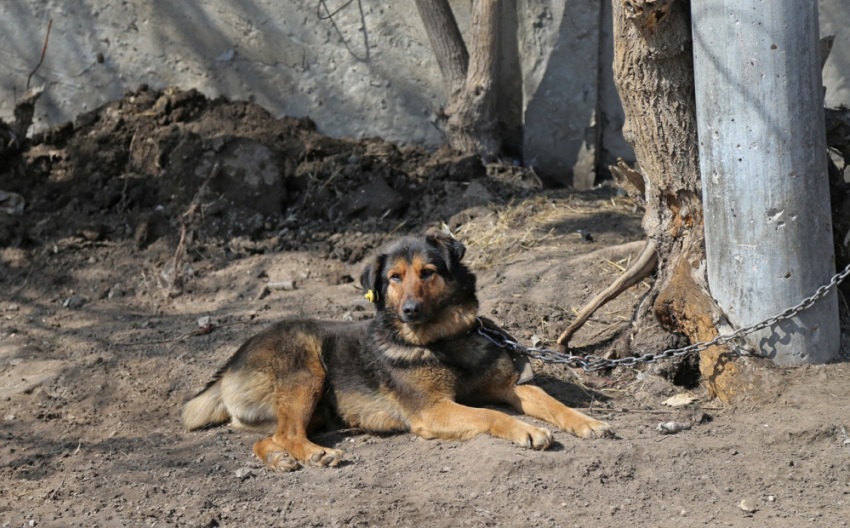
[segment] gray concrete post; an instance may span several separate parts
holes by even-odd
[[[819,286],[828,282],[835,269],[828,184],[819,50],[818,7],[816,0],[701,0],[692,4],[697,114],[704,204],[708,277],[711,293],[735,327],[745,327],[778,313],[811,295]],[[830,295],[799,316],[751,335],[748,342],[776,363],[824,363],[837,356],[840,340],[836,293]]]

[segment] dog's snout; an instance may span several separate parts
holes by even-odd
[[[403,304],[402,309],[402,313],[407,317],[414,318],[420,315],[421,311],[421,303],[414,301],[408,301]]]

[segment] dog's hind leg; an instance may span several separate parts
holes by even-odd
[[[595,436],[599,437],[612,434],[612,430],[609,424],[592,418],[580,412],[568,407],[549,395],[541,388],[531,385],[514,385],[504,389],[500,395],[499,400],[503,401],[522,413],[545,421],[554,425],[579,437],[586,438]]]
[[[317,404],[321,398],[324,384],[324,371],[319,363],[317,369],[311,365],[308,371],[295,372],[280,380],[275,389],[274,398],[274,409],[277,421],[275,431],[272,436],[258,442],[254,446],[254,454],[270,469],[276,471],[289,471],[299,468],[299,463],[318,466],[336,466],[342,461],[342,452],[337,450],[320,446],[310,441],[307,436]]]

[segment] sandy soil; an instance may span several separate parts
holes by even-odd
[[[345,451],[347,462],[337,469],[308,468],[289,474],[269,474],[250,454],[257,435],[220,428],[187,434],[179,423],[179,409],[246,338],[281,317],[304,315],[340,320],[368,319],[373,313],[355,284],[364,256],[390,237],[445,224],[470,246],[467,259],[478,273],[482,311],[527,343],[551,345],[585,301],[609,283],[634,255],[625,250],[605,258],[593,251],[641,239],[640,212],[610,188],[584,193],[538,189],[533,174],[513,167],[483,167],[475,159],[398,147],[376,140],[353,142],[319,136],[309,120],[277,120],[251,104],[209,101],[191,92],[138,90],[65,126],[37,135],[23,150],[0,158],[0,189],[22,194],[28,203],[24,216],[0,218],[0,526],[626,526],[846,526],[850,520],[850,363],[774,369],[775,386],[733,407],[710,401],[693,376],[678,376],[675,383],[632,368],[591,374],[536,363],[537,382],[564,402],[612,423],[617,438],[584,441],[558,431],[553,449],[536,453],[484,436],[463,444],[423,440],[411,435],[376,436],[352,430],[322,432],[316,441]],[[574,340],[578,352],[605,353],[648,286],[642,283],[599,312]],[[661,403],[677,393],[694,396],[694,404],[674,409]],[[673,420],[690,426],[676,435],[660,434],[656,426]],[[593,235],[589,243],[577,231]]]

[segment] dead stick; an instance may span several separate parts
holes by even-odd
[[[202,200],[208,189],[210,181],[216,178],[220,172],[220,165],[217,161],[212,168],[210,173],[201,186],[194,197],[183,217],[186,218],[186,222],[190,223],[194,220],[194,216],[196,211],[200,205]]]
[[[42,51],[40,60],[36,66],[29,75],[27,80],[26,89],[28,90],[30,86],[31,77],[35,74],[42,64],[45,57],[47,47],[50,33],[52,25],[52,18],[50,18],[48,26],[46,36]]]
[[[124,178],[124,182],[120,200],[117,207],[119,213],[124,212],[126,205],[127,194],[129,176],[131,171],[132,165],[133,148],[137,133],[134,131],[128,150],[128,159],[125,168],[123,178]]]
[[[640,256],[634,264],[621,275],[607,288],[600,293],[583,308],[575,319],[566,330],[562,333],[557,342],[559,345],[566,346],[571,338],[601,306],[614,299],[627,289],[649,275],[655,268],[657,262],[656,243],[652,240],[648,240]]]
[[[185,244],[188,228],[194,221],[196,212],[200,205],[202,200],[208,189],[210,181],[216,178],[220,171],[220,164],[216,161],[209,175],[202,184],[186,211],[181,217],[181,232],[179,241],[173,259],[173,267],[174,276],[169,288],[172,293],[177,290],[182,286],[182,270],[186,249]]]

